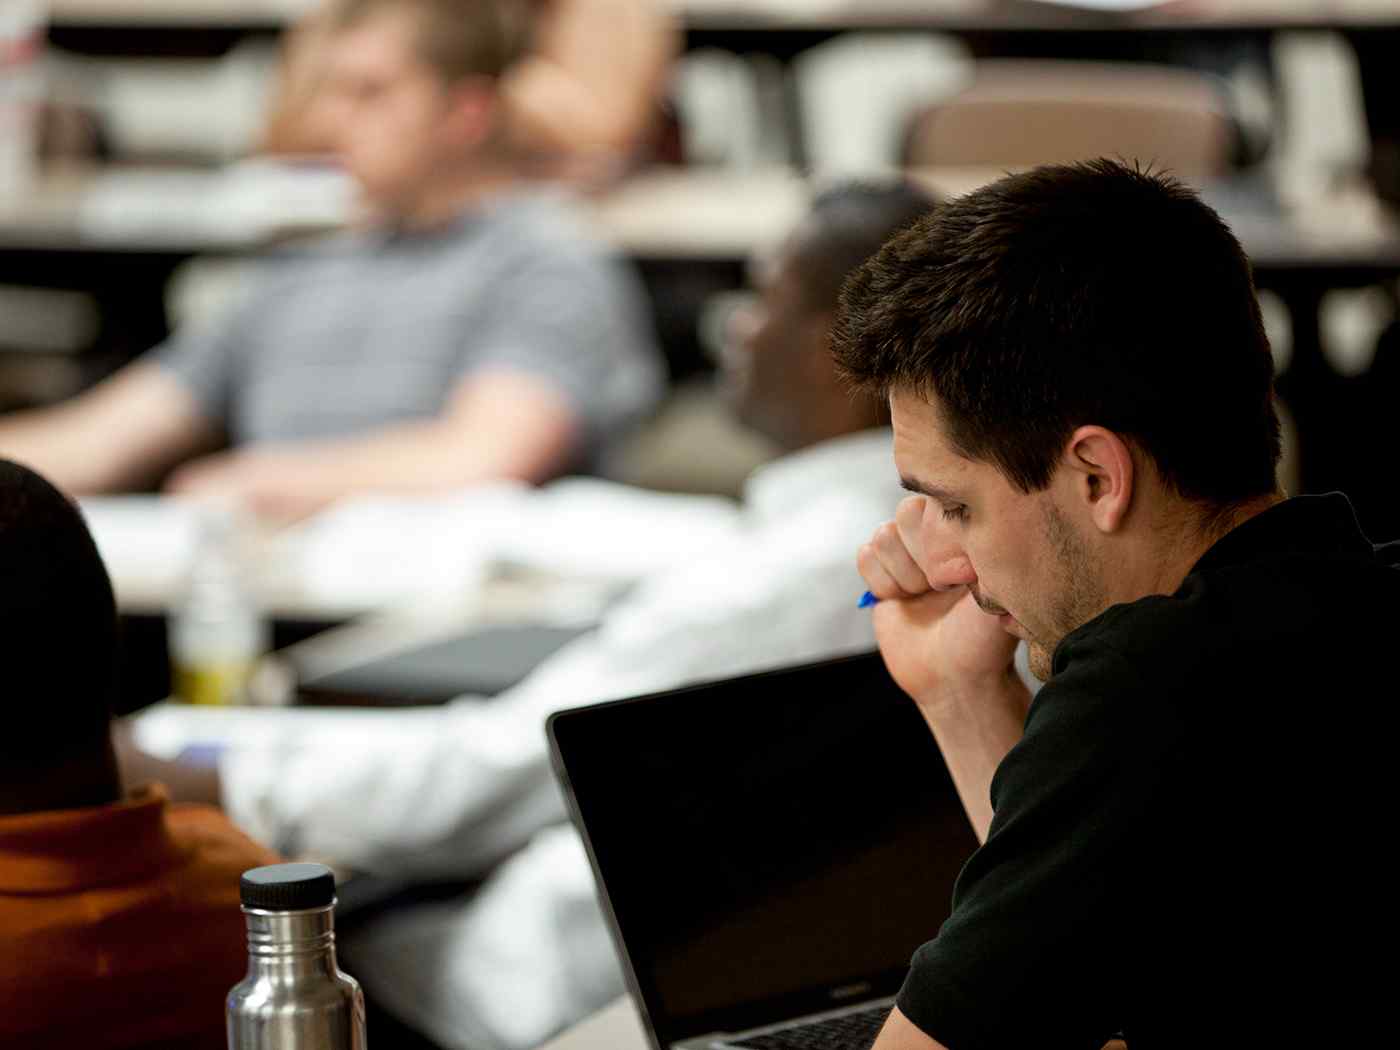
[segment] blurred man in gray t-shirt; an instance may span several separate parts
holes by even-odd
[[[150,484],[164,475],[171,491],[234,497],[265,513],[296,517],[356,491],[424,492],[501,476],[537,481],[587,463],[611,435],[655,403],[663,374],[650,339],[640,287],[626,266],[593,241],[562,196],[525,190],[514,177],[497,113],[496,78],[517,57],[513,33],[496,0],[342,0],[317,118],[333,133],[341,160],[359,185],[368,216],[364,228],[266,259],[240,304],[208,324],[181,332],[156,351],[65,405],[0,419],[0,454],[28,462],[73,493],[108,491]]]

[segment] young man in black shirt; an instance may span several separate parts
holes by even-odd
[[[984,844],[961,874],[949,920],[919,952],[875,1050],[1096,1047],[1121,1032],[1131,1048],[1331,1044],[1378,1024],[1390,972],[1366,950],[1385,943],[1395,921],[1390,878],[1373,858],[1391,828],[1392,707],[1378,686],[1392,675],[1393,614],[1400,605],[1400,546],[1372,548],[1342,495],[1285,498],[1275,483],[1280,433],[1272,402],[1272,363],[1244,253],[1218,216],[1174,180],[1105,161],[1014,175],[943,207],[891,242],[846,284],[835,349],[840,366],[860,387],[889,395],[896,464],[911,495],[857,557],[873,595],[876,632],[889,669],[926,715]],[[1017,639],[1028,642],[1032,668],[1046,683],[1033,702],[1011,668]]]

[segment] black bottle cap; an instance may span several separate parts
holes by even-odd
[[[255,868],[243,873],[240,882],[240,893],[243,907],[273,911],[293,911],[327,907],[335,901],[335,881],[333,873],[324,865],[312,863],[286,863]]]

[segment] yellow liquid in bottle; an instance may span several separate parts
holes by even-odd
[[[246,703],[247,687],[254,668],[253,660],[231,660],[222,662],[214,661],[185,666],[178,663],[172,666],[173,691],[175,698],[184,703],[207,706],[222,706]]]

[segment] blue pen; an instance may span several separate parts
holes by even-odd
[[[879,599],[874,596],[870,591],[865,591],[858,601],[858,608],[863,609],[868,608],[878,603]]]

